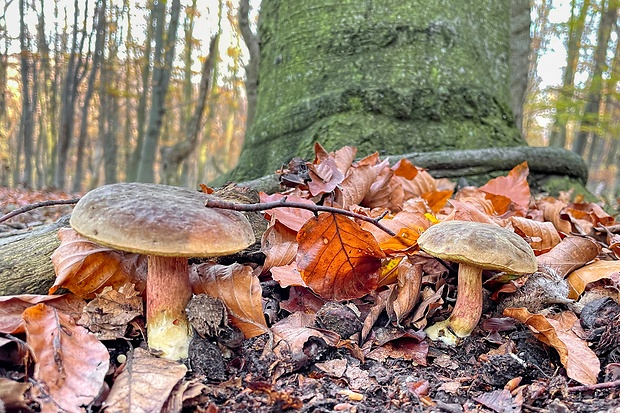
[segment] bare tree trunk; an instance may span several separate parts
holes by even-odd
[[[151,44],[153,36],[153,28],[155,20],[155,14],[150,12],[147,28],[142,68],[141,79],[142,90],[139,97],[137,112],[137,136],[136,145],[131,155],[130,161],[126,167],[126,178],[128,182],[137,180],[138,170],[141,160],[141,154],[144,143],[144,138],[146,127],[146,119],[147,99],[149,95],[151,72]]]
[[[95,28],[95,46],[94,51],[91,55],[92,62],[83,103],[79,133],[76,154],[76,171],[72,188],[75,193],[82,189],[82,183],[84,175],[84,161],[86,141],[87,140],[88,118],[91,101],[95,90],[95,81],[100,70],[101,62],[103,55],[103,50],[106,33],[106,0],[99,0],[96,5],[93,27]]]
[[[246,125],[246,133],[250,128],[255,117],[258,92],[258,81],[260,54],[259,45],[259,40],[258,35],[253,33],[250,27],[249,20],[249,15],[250,9],[249,4],[249,0],[240,0],[238,15],[238,22],[241,33],[249,52],[249,61],[245,67],[246,75],[246,81],[245,79],[247,102]]]
[[[580,8],[576,0],[571,0],[571,17],[568,24],[569,28],[567,43],[567,63],[563,75],[561,93],[567,95],[571,95],[571,100],[574,99],[574,77],[576,70],[582,43],[582,38],[584,31],[586,18],[591,4],[590,0],[584,0]],[[559,147],[564,147],[566,144],[566,139],[567,111],[556,107],[556,114],[554,124],[550,138],[550,146]]]
[[[191,154],[196,149],[199,133],[201,128],[209,87],[212,80],[213,65],[217,42],[221,36],[217,35],[211,38],[209,49],[209,55],[205,60],[202,67],[201,78],[198,101],[193,115],[187,127],[187,139],[181,141],[171,146],[162,147],[161,152],[164,183],[172,185],[178,185],[179,181],[179,167]]]
[[[171,8],[167,34],[164,39],[165,13],[165,2],[157,1],[152,10],[156,17],[154,62],[151,105],[149,113],[149,120],[144,143],[142,149],[137,178],[139,182],[154,182],[155,157],[162,123],[165,112],[165,99],[168,88],[175,52],[176,36],[179,22],[180,0],[173,0]]]
[[[603,78],[602,76],[606,66],[606,56],[612,27],[616,22],[617,11],[620,4],[619,0],[608,0],[607,4],[602,13],[597,36],[597,42],[595,47],[593,59],[594,67],[590,84],[587,102],[584,111],[582,123],[576,138],[573,144],[573,151],[582,156],[583,156],[588,142],[588,135],[596,133],[594,130],[598,122],[600,105],[602,99],[603,87]]]
[[[509,62],[511,74],[510,84],[511,94],[511,105],[517,127],[523,135],[523,106],[527,87],[529,66],[528,62],[530,53],[530,7],[529,0],[513,0],[511,3],[511,9],[510,24],[511,28],[510,49],[510,58]]]
[[[71,142],[73,137],[73,133],[75,110],[75,104],[77,99],[78,87],[83,78],[85,70],[84,63],[82,59],[82,52],[86,37],[86,18],[88,14],[88,2],[85,2],[84,19],[82,29],[78,31],[79,0],[74,0],[74,7],[75,11],[74,20],[74,27],[72,39],[70,47],[70,55],[67,67],[63,90],[61,100],[61,112],[60,127],[57,146],[57,163],[55,173],[54,185],[58,188],[64,188],[66,183],[66,174],[69,151]],[[82,34],[78,44],[78,33]]]
[[[20,131],[20,139],[22,143],[24,158],[24,169],[22,177],[20,179],[20,183],[30,187],[33,182],[33,141],[34,137],[33,133],[34,129],[33,108],[35,102],[32,91],[30,90],[31,80],[31,52],[29,49],[29,37],[25,21],[25,0],[19,0],[20,18],[20,65],[22,104]]]

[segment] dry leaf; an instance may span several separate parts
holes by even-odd
[[[291,286],[296,286],[307,287],[300,274],[298,270],[295,262],[287,265],[285,265],[271,268],[271,275],[273,280],[278,282],[281,287],[285,288]]]
[[[380,249],[372,234],[364,230],[352,220],[339,214],[324,213],[308,221],[298,234],[298,241],[297,266],[306,285],[322,298],[334,300],[344,300],[362,297],[377,287],[378,283],[378,271],[381,265],[381,260],[385,255]]]
[[[274,219],[278,221],[295,232],[299,231],[306,222],[314,216],[312,212],[308,210],[300,208],[282,207],[265,211],[265,218],[271,221]],[[295,195],[288,195],[278,194],[268,195],[261,191],[260,196],[260,201],[263,203],[281,201],[285,198],[287,202],[296,202],[311,205],[315,205],[315,203],[307,199],[305,199]]]
[[[58,309],[66,314],[71,314],[75,321],[79,319],[86,303],[81,299],[72,294],[68,294],[59,296],[45,295],[28,295],[6,296],[0,297],[0,332],[4,333],[15,334],[24,332],[22,313],[27,308],[40,303],[44,303],[49,306]]]
[[[508,198],[515,204],[518,211],[524,212],[528,209],[530,201],[530,189],[526,178],[530,172],[526,161],[514,167],[505,177],[499,177],[492,179],[478,189],[486,193],[504,196]]]
[[[125,367],[116,379],[104,404],[105,413],[148,412],[160,412],[174,387],[185,376],[187,369],[184,364],[151,355],[148,351],[137,347],[128,358]]]
[[[530,245],[537,255],[548,251],[560,243],[561,239],[557,230],[551,222],[540,222],[521,217],[511,217],[510,220],[516,233],[521,236],[530,238],[531,240]]]
[[[343,209],[347,209],[350,207],[361,203],[369,191],[371,186],[378,176],[379,171],[376,167],[368,165],[351,167],[348,175],[338,187],[337,191],[342,195],[338,198]]]
[[[572,272],[567,278],[567,280],[571,288],[569,295],[569,299],[578,299],[581,294],[585,291],[588,284],[609,277],[615,273],[620,272],[620,261],[604,261],[596,261],[586,266]]]
[[[574,325],[579,322],[574,314],[566,312],[557,320],[545,317],[539,314],[533,314],[524,308],[509,308],[504,310],[504,315],[519,320],[530,328],[538,340],[556,349],[559,353],[561,362],[566,369],[568,377],[586,385],[596,384],[598,375],[600,371],[600,362],[597,356],[588,346],[587,342],[579,338],[572,330]]]
[[[297,231],[292,230],[273,217],[269,226],[263,234],[261,240],[261,250],[265,255],[265,260],[263,266],[262,273],[264,274],[274,267],[284,266],[292,263],[295,259],[297,251]]]
[[[29,407],[29,401],[26,399],[25,394],[31,387],[31,383],[17,382],[4,377],[0,377],[0,400],[5,411],[12,412],[28,412],[32,411]]]
[[[387,313],[391,320],[395,318],[397,325],[401,325],[402,320],[409,315],[417,303],[422,279],[422,264],[412,264],[410,260],[403,259],[397,269],[398,275],[398,283],[393,287],[392,292],[386,304]]]
[[[229,266],[220,265],[209,262],[192,266],[190,273],[190,281],[195,295],[203,293],[221,299],[229,311],[232,323],[241,330],[246,338],[251,338],[269,332],[265,319],[262,306],[262,290],[259,280],[252,272],[252,267],[235,263]]]
[[[539,266],[549,268],[555,271],[557,275],[563,278],[567,276],[570,272],[582,266],[597,257],[600,249],[599,244],[588,238],[572,236],[568,236],[548,252],[538,256],[537,259]]]
[[[275,346],[274,353],[281,355],[287,355],[302,353],[304,345],[311,337],[319,338],[324,340],[328,346],[334,346],[340,341],[340,336],[336,333],[331,331],[313,328],[315,318],[314,314],[309,314],[301,312],[297,312],[292,314],[273,325],[271,329],[273,333]]]
[[[447,201],[452,197],[453,191],[451,190],[434,190],[425,193],[420,196],[427,202],[427,203],[432,212],[436,214],[444,207]]]
[[[554,198],[549,197],[542,200],[537,203],[539,209],[543,210],[543,217],[545,221],[551,221],[557,230],[565,234],[569,234],[572,229],[572,225],[565,214],[562,213],[563,209],[567,206],[567,204]]]
[[[28,344],[31,348],[35,362],[34,378],[39,384],[33,388],[33,394],[41,406],[41,412],[57,412],[59,408],[67,412],[82,412],[82,406],[91,403],[99,393],[104,384],[104,378],[109,368],[109,354],[105,346],[83,327],[76,325],[72,317],[42,303],[26,309],[23,313],[24,323]]]
[[[51,257],[57,277],[54,284],[50,289],[50,295],[62,287],[68,289],[78,296],[84,298],[92,298],[106,286],[111,286],[117,289],[129,281],[137,285],[136,289],[143,291],[147,272],[147,260],[145,255],[127,253],[98,245],[80,235],[71,228],[61,228],[58,233],[61,243]]]
[[[117,291],[110,287],[105,287],[104,290],[88,303],[84,309],[84,313],[78,323],[94,333],[99,340],[112,340],[124,337],[129,322],[135,318],[143,314],[143,302],[142,298],[134,288],[132,284],[128,283]]]

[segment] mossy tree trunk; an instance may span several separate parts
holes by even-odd
[[[255,121],[247,135],[239,165],[230,178],[241,181],[270,173],[294,156],[310,157],[316,140],[330,150],[345,145],[356,145],[361,156],[381,149],[386,154],[453,149],[470,149],[524,145],[510,109],[509,66],[510,2],[495,0],[465,2],[458,0],[436,0],[405,2],[397,0],[386,0],[362,2],[353,0],[262,0],[259,27],[261,50],[258,105]]]

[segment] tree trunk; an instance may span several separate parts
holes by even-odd
[[[187,159],[196,148],[206,104],[207,96],[212,77],[214,56],[216,49],[216,44],[219,40],[221,36],[217,35],[211,38],[208,57],[204,61],[202,69],[198,100],[194,113],[187,126],[187,139],[181,141],[171,146],[166,146],[161,149],[162,166],[164,179],[164,183],[170,185],[178,185],[179,181],[179,168],[183,162]]]
[[[588,140],[589,135],[596,133],[595,129],[598,124],[600,105],[604,91],[603,87],[603,73],[606,68],[606,57],[611,30],[617,19],[616,15],[620,4],[619,0],[608,0],[606,6],[602,12],[597,35],[597,41],[594,52],[593,61],[594,68],[593,70],[582,122],[573,145],[573,151],[582,156],[584,155]]]
[[[270,173],[295,156],[311,157],[314,142],[319,141],[330,150],[345,145],[357,146],[360,157],[380,149],[392,154],[451,149],[518,146],[524,144],[515,123],[510,107],[509,68],[510,2],[495,0],[480,2],[447,1],[407,2],[388,0],[380,2],[342,2],[334,0],[307,0],[292,2],[281,0],[263,0],[259,28],[261,51],[258,106],[254,123],[246,138],[238,166],[231,176],[237,181]]]
[[[568,24],[569,28],[567,43],[567,63],[563,74],[561,92],[559,102],[573,101],[575,92],[574,77],[579,59],[586,19],[590,5],[590,0],[584,0],[581,6],[578,5],[576,0],[572,0],[571,5],[571,17]],[[566,127],[568,120],[568,112],[564,103],[564,108],[560,108],[560,104],[556,106],[556,114],[554,124],[550,138],[549,146],[560,147],[565,147],[566,143]]]
[[[22,101],[20,128],[20,139],[23,148],[24,162],[24,167],[23,174],[20,179],[20,183],[30,187],[33,182],[33,152],[34,129],[33,106],[36,102],[31,91],[31,53],[29,49],[29,42],[27,28],[25,22],[25,0],[19,0],[20,20],[20,33],[19,37],[21,50],[20,55],[21,93]]]
[[[88,14],[88,2],[84,2],[84,22],[81,30],[78,30],[79,0],[75,0],[74,5],[75,12],[73,24],[74,28],[70,49],[69,58],[63,88],[61,100],[61,111],[60,126],[57,145],[57,163],[55,173],[54,185],[60,189],[64,189],[66,182],[66,171],[69,158],[69,151],[73,135],[75,108],[79,86],[84,74],[82,56],[82,52],[86,37],[86,17]],[[82,34],[78,43],[78,34]]]
[[[161,128],[165,111],[164,105],[173,63],[175,51],[176,35],[179,21],[180,5],[180,0],[172,0],[167,35],[164,38],[165,18],[166,10],[164,1],[156,1],[152,11],[156,17],[154,62],[152,88],[152,97],[148,124],[139,164],[137,180],[141,182],[154,182],[155,157]]]
[[[258,94],[258,85],[259,65],[260,57],[259,40],[258,36],[253,33],[250,27],[249,20],[250,7],[249,0],[240,0],[238,14],[238,22],[240,31],[249,53],[249,58],[248,62],[245,66],[246,77],[245,81],[247,101],[246,122],[246,131],[250,129],[255,117]]]
[[[95,80],[100,69],[103,52],[103,48],[106,35],[106,21],[105,17],[106,9],[106,0],[101,0],[97,3],[95,12],[96,16],[96,21],[94,22],[95,32],[95,45],[94,52],[91,54],[92,64],[88,79],[87,86],[83,102],[78,140],[76,154],[76,171],[72,187],[74,192],[78,192],[82,190],[85,150],[88,126],[88,116],[91,102],[95,89]]]
[[[511,106],[515,119],[516,125],[521,133],[523,130],[523,107],[528,81],[530,46],[531,42],[530,37],[530,7],[529,0],[514,0],[510,2],[511,6],[510,27],[510,58],[509,62],[510,68],[510,86]]]

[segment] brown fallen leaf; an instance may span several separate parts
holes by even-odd
[[[118,290],[118,291],[109,286],[104,288],[105,289],[86,305],[84,312],[78,323],[94,333],[99,340],[112,340],[124,337],[129,322],[135,318],[143,314],[143,302],[142,298],[131,283],[127,283]]]
[[[176,384],[185,376],[187,369],[184,364],[151,355],[148,351],[138,347],[129,356],[123,369],[116,379],[104,404],[104,410],[108,413],[143,412],[160,412]]]
[[[258,278],[254,275],[250,266],[243,265],[236,263],[226,266],[210,262],[192,266],[190,273],[190,281],[194,294],[206,294],[221,299],[229,311],[232,323],[241,330],[246,338],[250,338],[260,335],[269,331],[263,312],[262,301],[262,290]]]
[[[528,326],[538,340],[556,349],[560,357],[560,361],[566,369],[568,377],[586,385],[597,384],[597,377],[600,371],[600,361],[594,352],[589,348],[587,343],[576,335],[573,331],[574,326],[580,322],[572,312],[565,312],[560,314],[557,319],[549,318],[539,314],[533,314],[524,308],[508,308],[504,310],[503,315],[514,318]]]
[[[516,207],[517,212],[521,212],[520,216],[524,216],[529,206],[531,194],[527,178],[529,171],[527,160],[512,169],[506,176],[502,176],[492,179],[478,189],[488,194],[502,195],[510,199]]]
[[[6,411],[25,412],[30,412],[32,411],[29,406],[29,401],[25,398],[25,393],[31,388],[31,384],[27,383],[14,381],[4,377],[0,377],[0,401],[2,401],[2,406]]]
[[[266,219],[270,221],[274,219],[278,221],[290,229],[296,232],[300,230],[303,225],[311,218],[314,217],[314,213],[306,209],[287,207],[280,208],[275,208],[271,210],[267,210],[264,214]],[[315,203],[307,199],[294,195],[285,195],[277,193],[271,195],[261,192],[260,194],[260,201],[263,203],[281,201],[286,197],[286,201],[304,203],[310,205],[315,205]]]
[[[543,217],[545,221],[552,222],[556,229],[566,235],[572,231],[572,225],[567,215],[562,212],[567,205],[567,204],[554,198],[549,197],[539,201],[538,200],[537,207],[543,211]]]
[[[54,308],[42,303],[26,309],[23,313],[24,323],[28,344],[32,350],[35,366],[33,378],[39,383],[33,389],[34,398],[40,403],[42,412],[57,412],[59,408],[68,412],[82,412],[82,406],[89,404],[97,397],[104,384],[104,379],[109,367],[109,354],[105,346],[83,327],[76,325],[72,317]]]
[[[339,214],[323,213],[307,222],[298,234],[297,266],[306,285],[322,298],[333,300],[344,300],[362,297],[378,287],[378,271],[381,266],[381,258],[386,257],[370,232],[365,231],[352,220]]]
[[[370,165],[354,166],[349,169],[349,173],[340,185],[336,189],[336,201],[343,209],[347,209],[350,207],[361,203],[369,191],[373,182],[377,179],[380,169],[375,166]]]
[[[398,282],[393,288],[390,296],[386,304],[386,311],[391,320],[395,320],[397,325],[401,325],[401,323],[411,312],[415,307],[417,303],[421,285],[422,277],[422,264],[412,264],[409,259],[405,259],[400,262],[397,270],[398,276]]]
[[[297,239],[296,241],[297,232],[291,229],[272,217],[269,226],[263,234],[261,240],[261,250],[265,255],[265,260],[263,266],[262,273],[264,274],[274,267],[284,266],[292,263],[295,259],[297,251]]]
[[[128,253],[101,246],[83,237],[70,228],[61,228],[58,233],[58,237],[61,241],[60,245],[51,256],[52,261],[57,277],[54,284],[50,289],[50,295],[62,287],[67,289],[82,298],[92,298],[106,286],[118,288],[129,281],[134,283],[140,292],[144,289],[147,271],[147,257],[143,255]]]
[[[295,354],[303,352],[304,344],[312,337],[323,339],[328,346],[334,346],[339,342],[340,337],[337,333],[327,330],[313,328],[316,315],[299,312],[292,314],[276,323],[271,328],[274,338],[274,352],[278,355],[291,354]]]
[[[518,392],[516,396],[513,396],[509,390],[504,389],[487,392],[473,398],[477,402],[494,411],[500,413],[508,413],[506,412],[516,413],[520,412],[524,401],[522,392]]]
[[[61,311],[66,314],[70,314],[76,322],[81,317],[82,311],[86,303],[81,299],[72,294],[66,294],[57,296],[49,295],[28,295],[6,296],[0,297],[0,332],[5,333],[15,334],[24,332],[22,314],[25,309],[40,303],[44,303]]]
[[[576,270],[569,274],[567,280],[571,288],[569,294],[569,298],[574,299],[578,299],[581,294],[585,291],[588,284],[609,277],[615,273],[620,272],[620,261],[608,261],[602,260],[600,261],[596,261],[586,266]]]
[[[576,269],[581,267],[598,256],[600,249],[598,244],[589,238],[572,236],[567,236],[558,244],[549,251],[537,257],[537,261],[540,267],[545,267],[551,269],[556,272],[559,277],[564,277]]]
[[[541,222],[521,217],[511,217],[510,219],[515,231],[519,235],[529,237],[531,240],[530,245],[537,255],[547,252],[560,243],[561,241],[558,231],[551,222]]]

